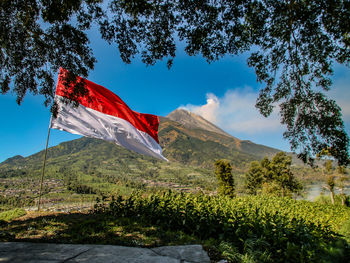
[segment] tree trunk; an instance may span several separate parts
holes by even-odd
[[[331,189],[330,194],[332,204],[333,206],[335,202],[334,201],[334,191],[332,190]]]
[[[346,196],[344,193],[344,186],[342,182],[341,181],[340,189],[339,187],[340,193],[340,194],[342,206],[345,206],[345,202]]]
[[[340,188],[340,194],[341,202],[342,206],[345,206],[345,200],[346,196],[343,191],[343,188]]]

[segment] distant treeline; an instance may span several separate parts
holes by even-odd
[[[35,204],[35,199],[34,197],[22,196],[9,196],[11,197],[0,195],[0,205],[5,206],[14,207],[18,207],[31,206]]]

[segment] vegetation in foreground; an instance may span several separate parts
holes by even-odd
[[[23,209],[19,208],[15,208],[15,209],[5,211],[0,213],[0,221],[11,221],[22,216],[26,215],[26,211]]]
[[[126,198],[120,196],[98,203],[93,211],[85,214],[80,213],[64,214],[43,214],[32,217],[28,216],[8,223],[2,222],[0,229],[0,241],[26,241],[111,244],[141,246],[154,246],[199,243],[203,244],[213,259],[225,258],[231,262],[343,262],[350,256],[348,243],[350,235],[349,228],[343,227],[350,224],[350,209],[346,207],[313,203],[305,201],[297,201],[287,197],[265,196],[249,196],[233,198],[221,196],[211,196],[203,194],[191,194],[168,192],[144,195],[141,191]]]
[[[290,197],[300,193],[301,187],[298,178],[294,177],[291,157],[279,152],[271,159],[265,158],[258,162],[252,162],[245,175],[235,169],[228,160],[218,160],[215,164],[216,181],[212,171],[199,168],[184,167],[176,163],[155,163],[150,169],[147,164],[128,166],[135,174],[133,180],[129,179],[131,175],[119,174],[111,168],[98,172],[95,168],[86,166],[82,171],[79,167],[89,162],[74,163],[70,168],[49,167],[50,178],[44,186],[45,194],[43,199],[46,205],[54,205],[56,212],[58,203],[74,204],[73,210],[90,207],[97,196],[118,196],[99,202],[91,212],[60,213],[46,212],[42,213],[30,212],[24,217],[25,211],[19,208],[0,213],[0,241],[30,241],[64,243],[80,243],[109,244],[133,246],[155,246],[199,243],[204,245],[213,261],[224,258],[231,262],[343,262],[350,257],[349,247],[350,237],[350,208],[346,207],[348,201],[340,195],[334,195],[336,202],[332,205],[330,200],[323,199],[318,202],[296,201]],[[33,206],[36,193],[28,189],[35,188],[35,178],[16,170],[16,176],[7,175],[1,179],[4,183],[1,188],[6,195],[0,197],[0,211],[20,206]],[[324,170],[323,176],[334,173],[333,168],[328,165]],[[173,187],[177,192],[155,192],[157,188],[166,189]],[[338,178],[345,178],[345,171]],[[242,196],[242,193],[254,194]],[[219,196],[215,195],[215,188]]]

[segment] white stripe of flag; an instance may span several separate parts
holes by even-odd
[[[122,105],[120,98],[114,105],[110,100],[107,105],[98,105],[94,104],[92,108],[82,105],[80,102],[77,108],[70,104],[63,103],[62,91],[62,84],[59,77],[55,99],[58,105],[58,113],[57,118],[52,118],[51,128],[62,130],[72,133],[113,142],[130,150],[164,160],[168,161],[162,154],[162,148],[154,138],[158,139],[157,134],[158,130],[154,131],[154,125],[149,125],[142,116],[142,114],[131,111],[126,104]],[[95,109],[101,109],[105,110],[105,106],[110,108],[112,103],[112,107],[121,107],[124,115],[120,117],[107,114]],[[90,92],[94,86],[87,79],[87,87]],[[149,120],[150,115],[153,119],[160,120],[157,116],[145,114]],[[99,97],[95,89],[89,94]],[[118,115],[119,108],[113,108],[114,112]],[[136,123],[141,129],[134,126],[132,123]],[[100,97],[95,100],[101,102]],[[61,69],[60,74],[65,72]],[[107,96],[109,98],[114,96]],[[156,126],[158,129],[158,122]],[[127,118],[133,118],[130,120]]]

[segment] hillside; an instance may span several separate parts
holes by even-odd
[[[234,166],[238,166],[254,160],[258,160],[265,156],[271,156],[279,151],[266,146],[255,144],[249,141],[242,141],[226,133],[219,128],[197,115],[181,110],[176,110],[165,117],[160,117],[159,137],[161,146],[163,147],[164,155],[172,162],[206,168],[211,168],[214,160],[223,158],[231,160]],[[101,140],[86,138],[79,139],[62,143],[57,146],[49,148],[47,159],[49,164],[60,164],[64,166],[71,166],[84,159],[87,166],[98,165],[116,159],[115,163],[128,163],[137,160],[140,162],[150,162],[153,164],[161,162],[157,160],[128,151],[112,143],[105,142]],[[35,169],[41,166],[44,150],[25,158],[18,155],[8,159],[0,164],[0,168],[16,169],[21,168],[26,168]]]
[[[226,133],[219,128],[199,116],[184,110],[175,110],[166,117],[161,118],[159,132],[160,142],[164,150],[164,154],[170,161],[177,161],[187,165],[191,165],[211,168],[214,160],[224,158],[230,160],[234,166],[241,167],[251,161],[260,159],[266,156],[271,156],[280,151],[279,150],[247,141],[240,140]]]
[[[215,125],[208,121],[202,117],[196,114],[183,109],[177,109],[172,112],[166,116],[169,119],[173,121],[177,122],[181,124],[186,128],[191,129],[200,129],[209,131],[221,134],[230,137],[234,138],[234,137],[230,135]]]
[[[66,187],[74,182],[91,187],[90,192],[95,192],[99,189],[104,191],[121,193],[136,189],[152,188],[159,189],[177,188],[183,190],[199,188],[203,190],[215,191],[217,183],[213,171],[213,164],[216,159],[224,158],[231,161],[234,168],[233,172],[237,178],[242,176],[248,163],[254,160],[258,160],[267,155],[274,155],[278,150],[238,139],[222,131],[214,125],[193,114],[187,114],[187,122],[192,123],[191,127],[187,124],[174,121],[166,117],[160,118],[159,137],[165,155],[171,162],[166,162],[132,152],[109,142],[84,137],[76,140],[65,142],[48,149],[45,177],[54,179],[51,183],[52,189],[57,189],[58,186]],[[0,178],[22,178],[3,183],[12,186],[2,190],[5,195],[9,189],[18,189],[14,192],[21,192],[21,188],[36,188],[37,181],[41,173],[44,150],[28,157],[16,156],[8,159],[0,164]],[[169,115],[174,116],[177,110]]]

